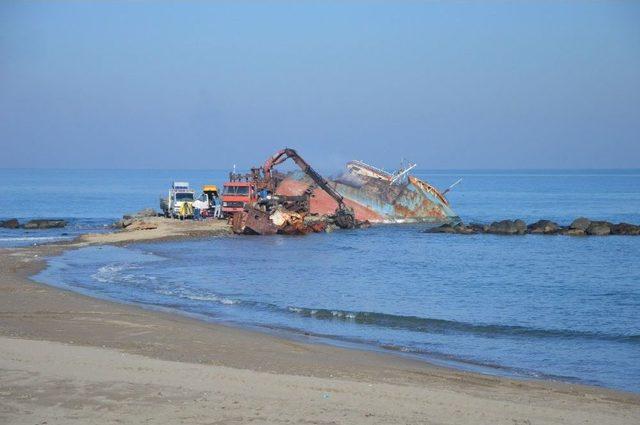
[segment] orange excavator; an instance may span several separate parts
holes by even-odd
[[[232,222],[234,230],[238,233],[246,233],[269,234],[278,233],[278,229],[271,219],[271,213],[279,207],[287,208],[287,205],[294,205],[297,201],[297,205],[305,204],[304,199],[293,199],[275,194],[277,185],[277,181],[273,172],[275,167],[290,158],[319,187],[336,201],[337,207],[331,219],[340,228],[348,229],[357,226],[353,209],[346,205],[342,196],[293,149],[285,148],[268,158],[262,167],[252,169],[252,179],[258,192],[263,195],[255,202],[245,206],[244,211],[234,214]],[[308,209],[308,198],[306,204]]]

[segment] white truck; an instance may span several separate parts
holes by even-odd
[[[190,218],[193,214],[193,203],[195,200],[195,191],[189,188],[189,182],[184,182],[174,181],[166,198],[162,197],[160,199],[160,207],[163,212],[165,217],[177,218]]]

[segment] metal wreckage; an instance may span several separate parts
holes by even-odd
[[[390,223],[413,222],[447,223],[457,221],[458,217],[451,208],[445,195],[457,182],[442,193],[432,185],[409,174],[414,165],[389,173],[360,161],[348,161],[345,173],[334,179],[325,179],[316,171],[293,149],[285,148],[267,159],[263,166],[252,169],[249,174],[241,175],[232,173],[230,177],[231,183],[241,181],[249,186],[250,196],[243,209],[230,216],[234,233],[267,235],[276,234],[305,234],[316,232],[330,231],[336,228],[348,229],[368,226],[372,223]],[[277,172],[274,167],[291,158],[301,171],[286,173]]]

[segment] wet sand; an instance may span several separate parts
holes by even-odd
[[[45,267],[44,257],[91,244],[138,242],[198,236],[222,236],[230,233],[224,222],[198,223],[151,219],[159,223],[155,229],[85,236],[69,244],[0,250],[0,424],[133,423],[339,423],[513,424],[640,424],[640,395],[584,386],[544,381],[521,381],[447,369],[398,356],[338,348],[302,340],[294,340],[96,299],[36,283],[28,277]]]

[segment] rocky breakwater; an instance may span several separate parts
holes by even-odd
[[[624,235],[635,236],[640,235],[640,225],[625,223],[612,224],[611,222],[591,220],[587,218],[581,217],[576,219],[568,226],[562,226],[550,220],[541,220],[527,225],[523,220],[507,220],[497,221],[490,224],[484,224],[472,223],[468,225],[463,223],[453,224],[446,224],[436,227],[425,229],[424,233],[469,234],[523,235],[527,234],[548,235],[589,236]]]
[[[17,219],[10,219],[8,220],[0,221],[0,227],[3,228],[16,229],[21,228],[30,230],[37,229],[64,228],[67,224],[66,220],[54,219],[37,219],[31,220],[21,225]]]

